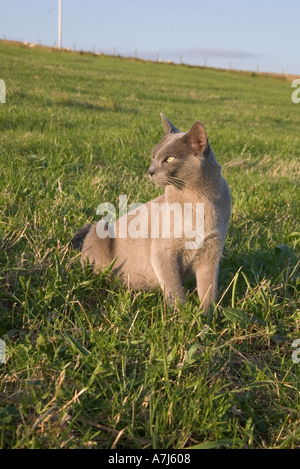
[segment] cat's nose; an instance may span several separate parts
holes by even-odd
[[[151,165],[148,170],[149,175],[152,176],[155,174],[155,171],[152,167],[151,169]]]

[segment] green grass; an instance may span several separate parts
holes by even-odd
[[[290,83],[286,80],[217,70],[137,62],[123,59],[28,49],[0,43],[1,77],[7,85],[7,103],[0,105],[1,236],[0,265],[0,337],[6,342],[7,360],[0,367],[0,448],[181,448],[198,447],[259,448],[300,448],[300,365],[292,362],[292,341],[299,338],[299,211],[299,151],[300,105],[292,104]],[[75,231],[88,221],[97,220],[96,209],[100,202],[118,203],[119,194],[128,194],[129,203],[147,201],[161,192],[147,177],[151,149],[162,137],[161,111],[180,129],[187,130],[197,118],[205,123],[210,141],[232,191],[233,211],[220,271],[218,303],[211,318],[202,317],[193,285],[189,285],[187,305],[177,312],[167,310],[161,292],[147,293],[112,289],[105,283],[105,275],[94,276],[88,270],[82,272],[78,253],[71,249],[70,240]]]

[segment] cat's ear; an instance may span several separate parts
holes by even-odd
[[[204,126],[200,121],[196,121],[188,132],[184,135],[183,140],[186,143],[190,146],[192,150],[195,154],[199,154],[203,152],[207,147],[208,143],[208,140],[206,132]]]
[[[160,114],[163,124],[164,128],[167,134],[170,133],[180,133],[180,130],[175,127],[164,115],[165,114],[161,113]]]

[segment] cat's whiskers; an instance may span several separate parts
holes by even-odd
[[[157,184],[162,184],[167,185],[169,182],[169,178],[164,176],[162,176],[156,179],[156,181]]]
[[[170,176],[165,178],[165,181],[167,185],[172,185],[177,188],[180,189],[182,188],[182,184],[180,180],[180,182],[175,179],[171,178],[173,177],[170,177]]]
[[[178,177],[169,175],[170,176],[162,176],[158,178],[156,182],[159,184],[168,185],[172,185],[176,188],[180,190],[184,187],[188,188],[193,189],[193,186],[190,181],[188,181]]]
[[[180,183],[176,181],[172,181],[171,184],[172,185],[176,188],[180,190],[182,189],[183,185]]]
[[[191,188],[191,189],[193,188],[192,184],[188,181],[181,178],[180,178],[173,176],[169,176],[169,180],[177,187],[181,189],[184,187]]]
[[[184,184],[187,182],[182,179],[177,177],[171,176],[169,176],[169,179],[173,181],[180,182]]]

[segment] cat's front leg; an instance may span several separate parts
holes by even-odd
[[[218,277],[218,263],[214,262],[211,262],[207,264],[198,265],[196,268],[196,276],[197,290],[200,302],[200,308],[205,312],[203,313],[208,313],[210,305],[216,300],[217,287]]]
[[[151,258],[152,266],[155,272],[162,290],[165,296],[167,302],[170,307],[176,307],[177,304],[185,304],[186,300],[183,290],[182,285],[182,281],[180,275],[178,263],[176,256],[169,252],[163,251],[156,251],[155,248],[152,252]]]
[[[222,244],[218,235],[212,234],[205,239],[203,249],[199,254],[198,260],[194,264],[194,269],[196,280],[198,296],[199,296],[200,304],[201,309],[206,313],[208,313],[210,305],[216,300],[218,280],[219,263],[222,250]]]

